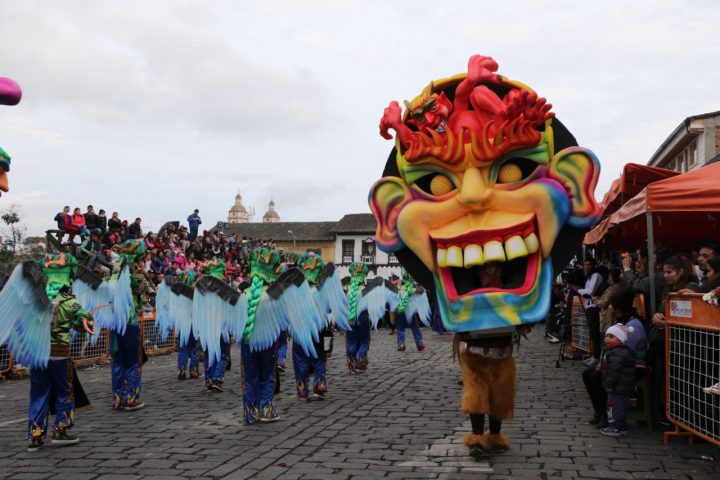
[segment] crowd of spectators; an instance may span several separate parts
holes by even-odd
[[[189,228],[177,222],[168,222],[158,232],[144,231],[140,217],[131,222],[121,218],[117,212],[112,212],[111,218],[107,218],[105,210],[101,209],[96,214],[91,204],[83,215],[78,207],[71,214],[69,205],[54,217],[57,224],[56,238],[61,243],[74,249],[83,265],[104,275],[111,269],[114,246],[132,239],[143,239],[145,246],[144,268],[149,279],[156,285],[166,276],[175,275],[185,270],[197,272],[201,264],[216,258],[221,259],[227,264],[226,281],[234,287],[249,281],[249,253],[256,247],[262,245],[275,246],[273,239],[255,239],[206,230],[199,233],[198,228],[202,222],[197,209],[188,217]],[[282,259],[286,260],[284,253],[280,251]]]
[[[608,363],[607,357],[610,350],[607,346],[608,338],[615,336],[606,334],[618,323],[626,325],[634,318],[638,322],[625,339],[634,355],[636,379],[642,379],[649,375],[652,392],[652,411],[654,423],[661,428],[669,426],[661,401],[666,362],[664,331],[666,304],[671,293],[708,293],[720,287],[720,244],[711,240],[700,240],[690,252],[659,247],[654,258],[655,269],[651,272],[647,248],[640,248],[633,252],[624,252],[598,262],[590,256],[585,257],[582,268],[574,266],[562,273],[562,283],[556,284],[553,290],[553,309],[546,323],[546,335],[551,343],[566,339],[573,300],[577,298],[583,306],[591,345],[590,355],[585,362],[588,369],[582,374],[595,411],[590,423],[604,429],[603,433],[611,432],[623,434],[622,428],[608,428],[607,408],[608,394],[618,389],[609,384]],[[651,305],[651,283],[654,283],[655,309]]]

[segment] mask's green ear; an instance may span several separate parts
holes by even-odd
[[[589,150],[579,147],[570,147],[562,150],[553,157],[550,168],[550,175],[565,186],[571,201],[571,213],[568,223],[571,227],[582,228],[588,228],[598,221],[602,212],[594,197],[594,193],[600,173],[600,165],[596,156]]]
[[[383,251],[396,251],[404,247],[397,230],[398,216],[403,207],[411,198],[409,188],[401,178],[389,176],[381,178],[372,187],[369,194],[369,205],[377,221],[376,242]]]

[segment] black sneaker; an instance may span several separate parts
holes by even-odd
[[[211,383],[210,388],[213,390],[211,391],[219,392],[223,392],[222,384],[218,381],[215,381]]]
[[[76,444],[80,442],[80,438],[72,434],[66,429],[61,430],[53,431],[51,443],[54,445],[58,445],[62,446],[65,445]]]
[[[32,438],[29,443],[27,449],[28,452],[33,452],[37,451],[41,449],[45,446],[45,442],[43,438],[41,437],[35,437],[37,438]]]

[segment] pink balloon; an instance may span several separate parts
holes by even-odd
[[[19,84],[10,78],[0,77],[0,104],[7,105],[14,105],[18,104],[22,96],[22,92]]]

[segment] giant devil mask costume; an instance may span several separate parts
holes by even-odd
[[[380,121],[381,136],[395,141],[382,177],[372,186],[368,200],[378,223],[376,240],[380,249],[394,253],[410,274],[428,289],[434,289],[445,329],[459,333],[467,348],[461,353],[464,387],[461,410],[471,415],[471,421],[488,414],[498,420],[512,418],[515,386],[515,363],[512,353],[512,338],[518,327],[543,320],[549,311],[553,272],[566,265],[581,242],[583,233],[598,220],[600,210],[593,196],[599,173],[599,162],[590,151],[580,146],[550,110],[551,106],[527,86],[497,73],[498,65],[492,58],[478,55],[469,58],[468,72],[432,82],[402,110],[398,102],[391,102]],[[466,445],[493,452],[509,445],[500,430],[487,434],[473,421],[473,432],[465,437]],[[503,275],[488,283],[488,272],[498,271]]]
[[[491,57],[471,56],[467,73],[431,82],[403,111],[396,101],[386,108],[380,124],[380,133],[391,140],[390,129],[395,131],[395,146],[390,154],[382,178],[373,185],[368,200],[378,223],[376,241],[381,250],[394,252],[413,277],[428,288],[434,287],[445,327],[454,332],[481,330],[541,321],[548,312],[553,271],[567,263],[584,231],[596,222],[601,212],[593,196],[600,169],[596,155],[580,146],[550,110],[551,105],[526,86],[496,73],[498,65]],[[488,262],[503,262],[503,288],[481,288],[478,270]]]

